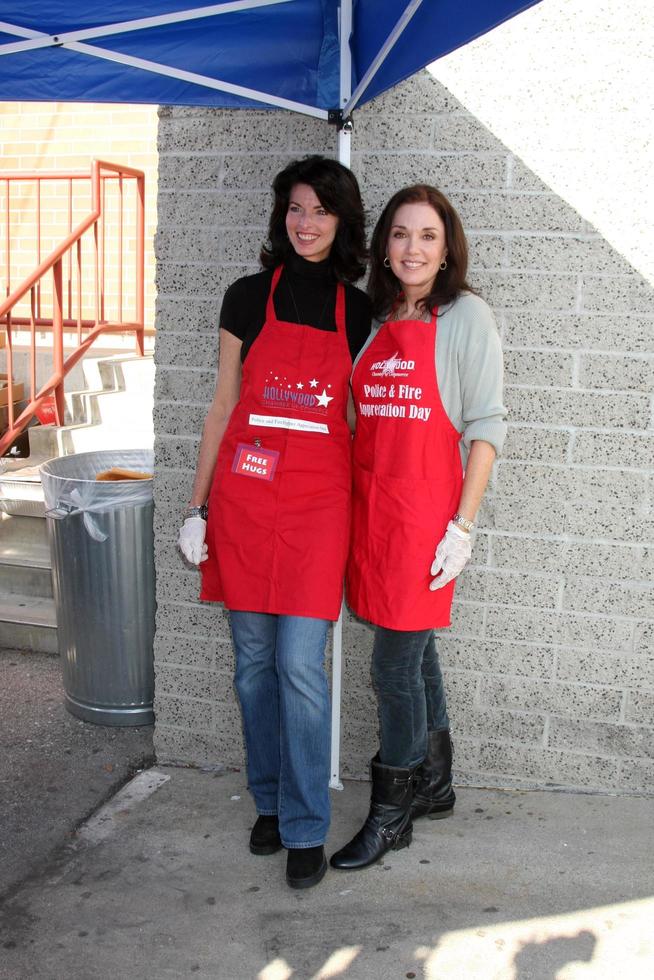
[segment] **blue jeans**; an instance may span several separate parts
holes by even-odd
[[[378,699],[380,730],[379,760],[382,764],[395,767],[414,767],[425,758],[428,732],[449,728],[449,724],[443,680],[433,630],[413,631],[398,631],[376,626],[372,662],[373,682]]]
[[[320,619],[239,611],[229,611],[236,660],[235,684],[241,704],[247,753],[248,783],[259,815],[278,814],[281,840],[286,848],[307,848],[324,844],[329,826],[330,812],[329,790],[331,713],[327,676],[323,668],[328,622]]]

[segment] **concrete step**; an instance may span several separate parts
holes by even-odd
[[[110,425],[120,428],[129,428],[131,423],[138,422],[140,428],[152,427],[153,395],[151,390],[112,389],[108,390],[74,392],[69,396],[70,410],[69,414],[70,418],[69,424],[99,424]]]
[[[9,500],[5,497],[0,503],[13,507],[13,512],[0,511],[0,645],[43,652],[57,652],[56,618],[46,521],[30,512],[38,505],[43,510],[43,503],[18,498]],[[20,514],[21,509],[27,512],[27,517]],[[20,493],[22,485],[17,488]]]
[[[45,520],[41,517],[22,517],[0,512],[0,560],[12,560],[25,554],[44,563],[49,561],[49,545]]]
[[[114,449],[133,449],[152,448],[154,444],[154,438],[152,430],[146,427],[126,426],[120,427],[109,424],[83,424],[67,427],[61,430],[60,438],[63,451],[61,455],[72,453],[91,452]]]
[[[154,387],[154,360],[152,356],[139,357],[135,355],[116,354],[97,358],[87,357],[84,361],[85,386],[69,393],[66,397],[71,416],[71,421],[96,421],[85,414],[85,408],[82,403],[86,397],[94,397],[118,391],[131,391],[139,398],[149,394],[151,399]]]
[[[151,355],[144,358],[124,353],[85,358],[74,379],[79,389],[65,393],[67,425],[30,427],[30,457],[26,460],[1,460],[0,484],[0,645],[46,652],[57,652],[56,612],[52,595],[52,582],[43,493],[39,472],[40,465],[47,460],[72,453],[113,449],[150,448],[154,443],[152,416],[154,381],[154,363]]]
[[[20,595],[53,599],[52,574],[48,555],[47,563],[32,560],[24,555],[18,560],[13,561],[0,558],[0,595],[8,599],[12,595]]]
[[[114,355],[114,356],[98,359],[97,368],[102,383],[96,387],[107,389],[116,388],[122,390],[131,389],[143,393],[154,386],[155,367],[153,357],[147,355],[143,357],[136,356]]]
[[[31,425],[28,430],[29,434],[30,455],[28,459],[22,462],[29,463],[33,461],[43,462],[53,458],[59,455],[59,450],[56,435],[56,428],[48,425]]]
[[[92,356],[87,355],[72,368],[66,378],[66,387],[71,389],[102,388],[102,383],[97,367],[97,362],[109,358],[134,358],[133,347],[120,350],[119,346],[100,346],[101,341],[92,346]],[[15,345],[13,349],[13,359],[14,377],[25,384],[25,391],[28,391],[30,372],[30,352],[26,346]],[[36,354],[36,373],[37,387],[43,385],[52,374],[52,352],[50,346],[38,348]],[[65,345],[64,358],[68,357],[75,350],[75,346]],[[148,358],[152,360],[151,350]]]
[[[0,647],[28,650],[39,652],[57,653],[56,611],[54,600],[27,595],[12,594],[4,596],[0,595]]]
[[[154,361],[152,355],[143,357],[127,354],[114,354],[109,356],[87,357],[83,360],[84,378],[87,387],[67,392],[65,396],[66,408],[66,426],[37,426],[30,428],[30,447],[33,456],[37,455],[40,461],[72,453],[113,449],[151,448],[154,443],[153,423]]]
[[[39,468],[42,463],[53,457],[46,454],[35,452],[30,441],[30,456],[22,459],[10,459],[6,458],[0,459],[0,480],[7,479],[33,482],[40,481]],[[30,432],[42,429],[46,432],[50,427],[39,426],[30,428]]]
[[[117,401],[115,416],[107,421],[81,421],[60,427],[55,426],[39,427],[33,430],[39,434],[29,443],[36,446],[41,463],[53,458],[81,452],[91,452],[112,449],[152,448],[154,444],[154,437],[151,408],[144,410],[144,399],[134,400],[130,409]],[[107,393],[102,392],[104,398],[114,396],[118,399],[131,396],[124,392]],[[91,410],[89,414],[98,415],[100,410]]]
[[[29,459],[12,461],[0,474],[0,512],[10,515],[32,517],[43,517],[45,511],[42,485],[40,481],[39,468],[44,459],[32,455]]]
[[[94,397],[107,393],[104,389],[94,390],[85,389],[78,391],[73,391],[66,394],[66,420],[67,424],[86,424],[101,421],[95,409]]]

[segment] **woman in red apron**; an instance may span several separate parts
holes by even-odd
[[[502,365],[499,341],[489,308],[466,284],[467,248],[461,222],[449,201],[433,187],[419,185],[399,191],[384,209],[373,236],[369,291],[379,324],[355,365],[351,383],[357,416],[354,444],[352,532],[346,587],[347,601],[355,614],[375,625],[372,672],[379,705],[380,748],[372,762],[372,795],[369,816],[353,840],[333,856],[330,864],[345,871],[368,866],[389,850],[410,844],[413,819],[420,816],[443,817],[452,812],[455,798],[451,781],[452,753],[445,697],[433,630],[449,626],[455,579],[471,556],[471,531],[505,427],[501,398]],[[460,446],[461,438],[470,451],[464,476]]]
[[[180,533],[179,546],[189,560],[201,564],[203,600],[224,603],[229,612],[236,657],[235,683],[242,709],[248,764],[248,782],[259,814],[248,844],[252,853],[262,855],[288,848],[286,880],[294,888],[310,887],[320,881],[326,870],[324,844],[329,824],[330,708],[324,656],[328,625],[339,617],[349,536],[351,497],[351,436],[346,419],[352,361],[370,331],[370,306],[366,296],[348,283],[361,277],[365,255],[363,212],[358,186],[351,171],[331,159],[313,157],[290,164],[274,180],[275,201],[269,228],[270,245],[260,255],[266,271],[237,281],[227,290],[221,313],[220,354],[216,394],[205,423],[190,510]]]

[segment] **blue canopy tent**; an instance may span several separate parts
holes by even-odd
[[[337,123],[341,135],[339,153],[345,163],[349,154],[348,125],[342,126],[354,109],[434,61],[538,2],[534,0],[397,0],[229,0],[199,7],[191,0],[142,0],[138,5],[122,0],[86,0],[85,4],[60,0],[9,0],[3,4],[0,25],[0,100],[69,101],[174,104],[232,108],[284,108]]]
[[[238,108],[282,108],[322,119],[339,127],[339,160],[350,164],[351,111],[429,64],[538,2],[534,0],[329,0],[229,0],[199,7],[191,0],[140,0],[139,5],[121,0],[85,0],[84,4],[63,0],[7,0],[2,4],[0,26],[0,100],[146,103]],[[334,629],[332,786],[339,786],[341,622]]]

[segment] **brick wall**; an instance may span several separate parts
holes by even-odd
[[[423,73],[357,112],[352,162],[373,218],[392,191],[411,180],[428,180],[441,186],[459,209],[471,244],[472,280],[493,307],[504,342],[511,431],[483,508],[472,562],[460,579],[452,628],[439,639],[455,739],[457,780],[501,786],[560,786],[638,792],[654,791],[652,736],[654,728],[654,593],[651,582],[653,529],[649,495],[652,476],[652,288],[587,221],[534,174],[441,84]],[[180,514],[188,499],[202,421],[214,385],[218,312],[225,285],[250,271],[265,231],[271,177],[288,159],[313,151],[335,153],[332,131],[286,114],[164,109],[160,118],[156,431],[156,539],[158,576],[156,746],[159,757],[203,764],[243,762],[239,715],[232,687],[232,656],[224,612],[197,602],[197,573],[184,570],[174,544]],[[349,621],[344,632],[343,773],[362,777],[376,745],[375,705],[369,681],[370,630]]]
[[[97,158],[142,169],[146,175],[145,282],[145,321],[148,328],[154,326],[154,259],[153,242],[156,225],[157,170],[157,108],[153,106],[131,106],[72,103],[10,103],[0,103],[0,177],[3,171],[80,171],[89,173],[92,159]],[[12,246],[11,285],[15,287],[37,266],[34,221],[35,190],[33,184],[21,183],[12,186],[11,229]],[[67,186],[44,186],[42,197],[41,258],[45,258],[68,232]],[[125,315],[134,308],[134,289],[133,264],[135,223],[133,219],[135,199],[132,182],[125,181],[125,258],[124,305]],[[73,227],[90,212],[90,185],[76,183],[73,192]],[[6,218],[4,192],[0,197],[0,290],[5,296],[6,276],[4,231]],[[106,284],[107,315],[117,313],[115,263],[109,263]],[[107,242],[115,241],[111,232],[116,229],[118,212],[115,193],[108,192]],[[93,263],[90,247],[85,247],[84,264],[90,278]],[[51,275],[43,283],[44,310],[51,291]],[[88,299],[84,313],[93,315]]]

